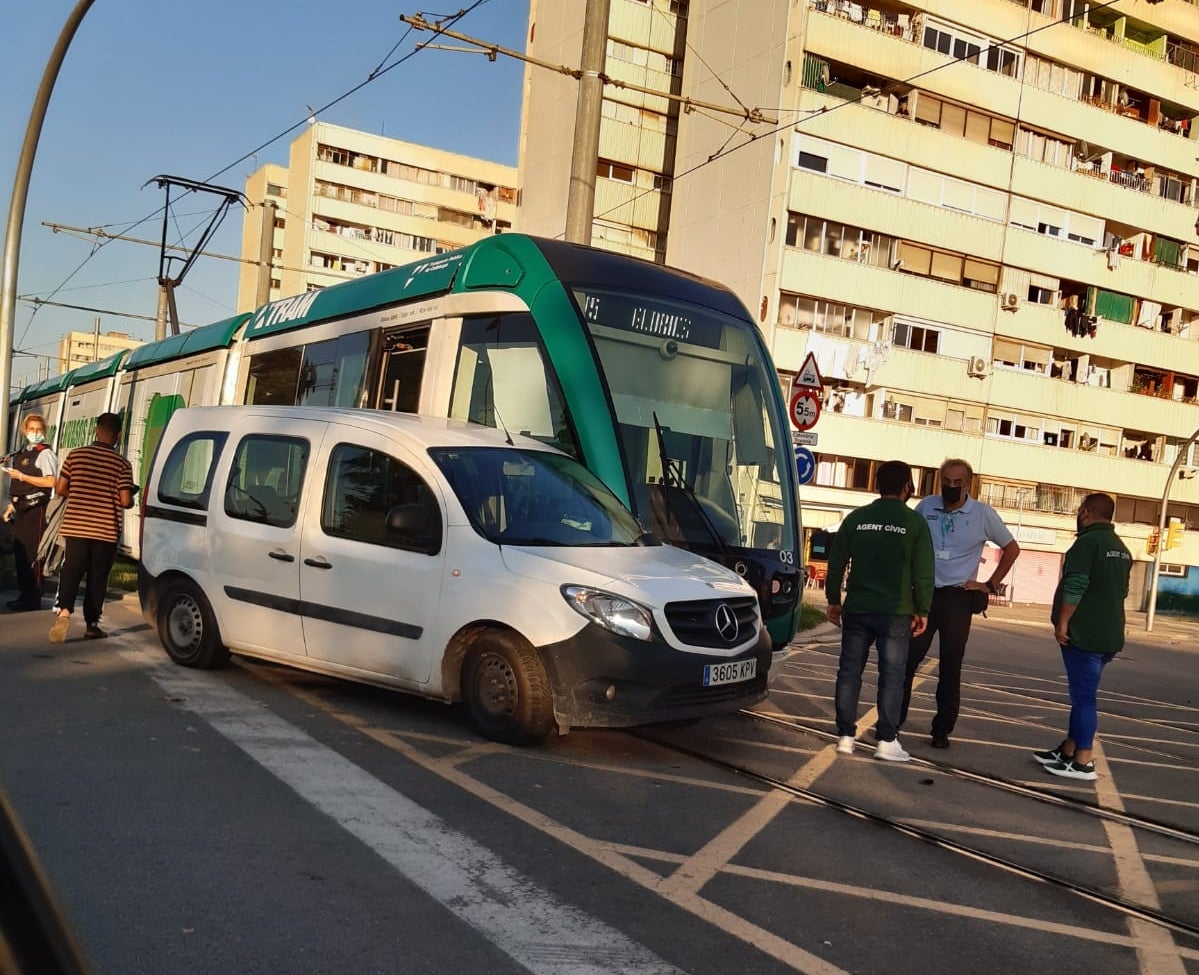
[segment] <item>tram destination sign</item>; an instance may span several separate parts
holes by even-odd
[[[720,348],[724,320],[697,307],[641,295],[606,291],[575,289],[573,295],[583,317],[588,324],[600,325],[685,344],[696,345],[714,349]]]

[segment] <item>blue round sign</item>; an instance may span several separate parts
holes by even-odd
[[[809,483],[814,476],[816,464],[813,453],[806,446],[798,445],[794,447],[798,484],[803,485]]]

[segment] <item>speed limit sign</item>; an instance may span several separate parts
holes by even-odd
[[[816,424],[819,418],[821,410],[821,400],[817,391],[810,389],[800,388],[793,394],[790,404],[790,415],[793,423],[797,430],[802,431],[808,430]]]

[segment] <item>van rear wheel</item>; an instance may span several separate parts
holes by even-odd
[[[471,648],[463,669],[461,690],[464,703],[472,722],[483,735],[492,740],[514,745],[531,745],[541,743],[552,731],[555,723],[548,675],[538,654],[526,641],[508,633],[492,632],[479,637]]]
[[[230,652],[222,643],[214,615],[206,598],[195,584],[185,580],[172,583],[164,591],[158,603],[158,631],[161,643],[172,660],[180,665],[202,669],[208,669],[221,666],[229,660]]]

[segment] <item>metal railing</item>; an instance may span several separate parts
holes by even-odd
[[[1081,489],[1060,485],[1038,484],[1034,487],[991,484],[984,484],[979,499],[995,508],[1030,511],[1053,514],[1070,515],[1075,513],[1087,492]]]

